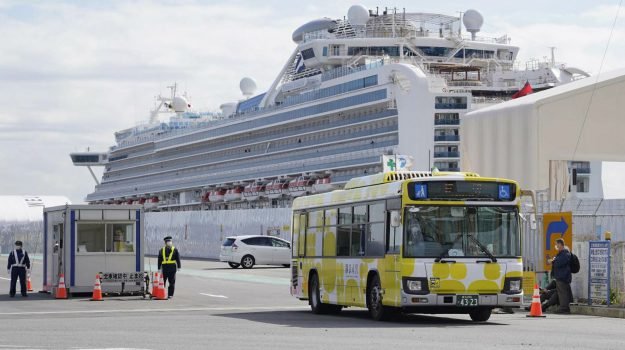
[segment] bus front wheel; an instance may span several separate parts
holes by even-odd
[[[393,310],[389,307],[383,305],[383,294],[380,279],[377,274],[372,276],[372,277],[368,284],[367,293],[367,306],[371,317],[375,320],[386,320],[390,318],[393,314]]]

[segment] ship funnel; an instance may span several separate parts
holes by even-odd
[[[463,18],[463,22],[465,27],[467,31],[471,33],[472,39],[475,41],[476,33],[480,31],[483,24],[483,16],[477,10],[469,9],[464,13]]]

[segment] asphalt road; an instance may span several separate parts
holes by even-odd
[[[391,322],[377,322],[370,320],[364,309],[348,309],[336,316],[321,316],[311,314],[306,303],[292,298],[288,292],[289,268],[260,267],[249,270],[233,270],[221,263],[202,261],[186,261],[178,275],[176,297],[166,301],[144,300],[140,297],[107,297],[101,302],[92,302],[83,297],[55,301],[50,295],[34,293],[28,298],[9,298],[7,275],[0,275],[0,304],[0,349],[104,349],[121,348],[144,349],[375,349],[392,347],[402,349],[428,348],[441,349],[508,349],[531,348],[556,349],[623,349],[625,345],[625,320],[575,315],[549,315],[544,319],[528,319],[523,313],[509,314],[494,314],[488,323],[473,323],[467,315],[410,315]],[[35,269],[33,282],[41,281]]]

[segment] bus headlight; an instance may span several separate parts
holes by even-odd
[[[402,279],[404,292],[410,294],[428,294],[429,292],[426,278],[404,277]]]
[[[516,291],[521,290],[521,281],[519,280],[512,280],[514,281],[510,281],[510,290]]]

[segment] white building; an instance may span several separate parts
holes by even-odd
[[[560,199],[568,192],[571,169],[578,169],[577,176],[576,196],[600,198],[611,193],[610,186],[622,185],[622,180],[615,183],[602,182],[603,161],[625,162],[625,113],[622,100],[625,95],[625,68],[553,88],[480,110],[468,113],[463,120],[461,132],[461,151],[463,155],[463,171],[474,171],[485,175],[515,179],[526,189],[543,190],[550,189],[550,199]]]

